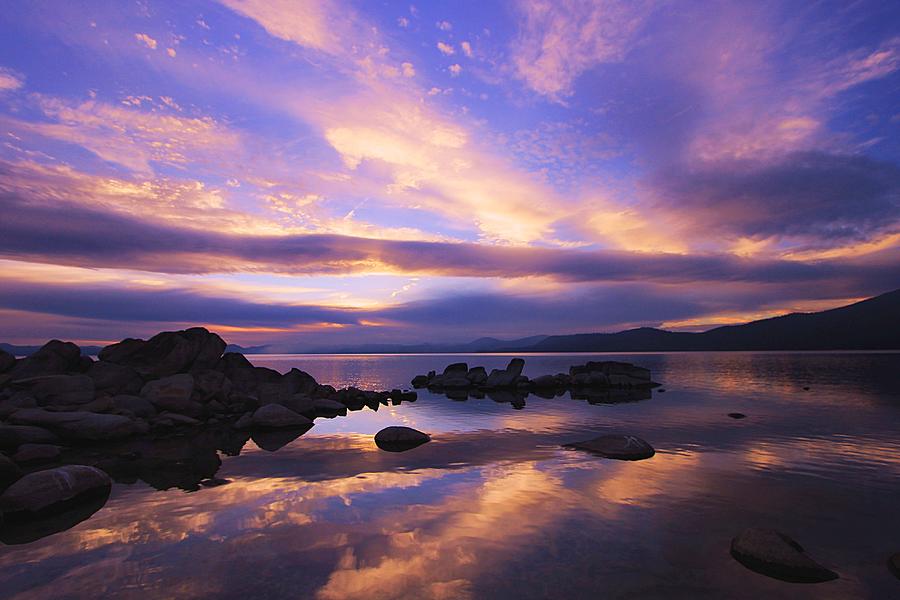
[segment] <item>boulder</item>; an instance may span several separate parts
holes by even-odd
[[[99,441],[125,438],[140,432],[141,429],[136,422],[125,416],[105,414],[98,414],[81,411],[63,412],[52,412],[41,409],[22,409],[12,414],[10,420],[15,424],[36,426],[50,430],[65,439],[81,441]]]
[[[395,452],[400,452],[412,449],[428,442],[431,440],[429,435],[415,429],[403,426],[390,426],[381,430],[375,435],[374,440],[378,448],[386,451]]]
[[[807,556],[804,550],[795,540],[776,530],[757,528],[750,528],[745,530],[731,541],[731,555],[739,562],[749,569],[761,574],[788,582],[805,583],[813,583],[829,581],[838,578],[838,574],[823,566]]]
[[[12,369],[16,364],[16,357],[12,354],[3,350],[0,350],[0,373],[4,373]]]
[[[650,378],[651,374],[648,369],[631,364],[617,361],[590,361],[583,365],[577,365],[570,367],[570,375],[574,377],[596,373],[601,373],[605,375],[610,385],[617,387],[648,387],[654,385]],[[586,380],[590,382],[590,377]]]
[[[23,444],[32,443],[55,443],[59,442],[59,438],[49,430],[40,427],[21,425],[0,425],[0,449],[5,450],[14,450]]]
[[[746,415],[742,413],[738,412],[732,412],[727,415],[728,417],[735,419],[742,419],[746,418]]]
[[[289,386],[286,382],[280,381],[278,382],[266,382],[258,384],[257,393],[259,404],[262,406],[269,404],[283,404],[294,395]]]
[[[22,444],[12,458],[15,462],[20,464],[32,462],[44,462],[53,461],[59,458],[61,454],[61,450],[60,446],[51,444]]]
[[[212,368],[218,361],[225,349],[226,344],[219,336],[202,328],[193,328],[186,330],[160,333],[146,341],[130,338],[104,348],[99,354],[100,360],[131,367],[145,378],[157,378],[185,372],[191,369]]]
[[[130,367],[105,361],[97,361],[92,364],[87,374],[93,381],[95,389],[98,394],[104,393],[110,395],[123,394],[134,395],[139,393],[144,382],[140,375]]]
[[[194,378],[193,400],[204,404],[215,400],[223,403],[226,402],[232,391],[233,387],[231,382],[222,372],[212,369],[200,369],[191,373]]]
[[[472,368],[467,372],[466,377],[473,385],[479,385],[484,383],[487,379],[487,372],[483,366],[478,366]]]
[[[29,473],[11,485],[0,497],[0,510],[8,517],[10,513],[26,517],[43,515],[65,507],[71,503],[92,496],[108,496],[112,482],[108,475],[97,468],[81,465],[69,465],[61,467]]]
[[[513,358],[505,370],[493,369],[485,382],[484,386],[490,389],[498,389],[515,387],[524,366],[524,360],[520,358]]]
[[[72,375],[56,374],[16,380],[15,385],[21,389],[27,390],[37,401],[38,405],[45,406],[75,406],[85,404],[93,400],[95,394],[94,381],[86,375]]]
[[[417,375],[411,380],[411,384],[416,388],[422,388],[428,386],[428,377],[425,375]]]
[[[257,374],[254,366],[240,353],[229,352],[224,354],[216,364],[215,370],[222,372],[232,383],[235,390],[245,393],[255,392],[257,384]]]
[[[328,417],[328,418],[340,415],[346,415],[347,409],[342,403],[329,399],[317,398],[313,400],[313,403],[316,416]]]
[[[252,427],[263,429],[273,429],[290,428],[309,427],[314,423],[309,419],[285,407],[278,404],[268,404],[261,407],[254,412],[252,418]]]
[[[289,372],[282,376],[282,380],[289,388],[291,394],[299,394],[312,395],[318,389],[318,383],[312,376],[305,372],[292,367]]]
[[[64,342],[57,340],[51,340],[36,352],[28,357],[17,362],[10,372],[13,379],[21,379],[45,375],[62,374],[68,372],[78,372],[80,365],[80,347],[70,342]]]
[[[443,373],[445,376],[453,374],[459,375],[465,377],[469,369],[467,363],[463,362],[453,363],[449,365],[445,368]]]
[[[315,416],[316,414],[315,402],[311,397],[300,394],[295,394],[288,399],[280,403],[279,404],[291,410],[296,413],[310,418]]]
[[[4,490],[7,487],[22,476],[22,472],[19,466],[6,456],[0,453],[0,491]]]
[[[140,418],[150,418],[156,415],[157,411],[153,404],[147,399],[132,395],[117,395],[112,398],[111,402],[115,410],[124,411]]]
[[[554,375],[543,375],[533,379],[530,383],[532,388],[539,389],[552,389],[558,387],[559,383]]]
[[[147,382],[141,390],[141,396],[152,403],[160,411],[169,411],[194,417],[200,416],[203,412],[202,405],[192,400],[194,385],[193,375],[187,374],[178,374],[160,379]]]
[[[590,440],[568,444],[565,446],[598,454],[608,458],[622,460],[640,460],[652,457],[655,453],[654,448],[644,440],[635,436],[625,435],[604,435]]]

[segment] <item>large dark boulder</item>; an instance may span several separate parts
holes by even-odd
[[[279,383],[283,376],[275,370],[262,367],[254,367],[241,353],[225,353],[214,368],[224,374],[232,383],[235,390],[242,393],[255,395],[258,387],[262,383]]]
[[[0,374],[4,373],[12,369],[16,364],[16,359],[14,355],[10,353],[0,349]]]
[[[654,448],[644,440],[635,436],[625,435],[605,435],[589,440],[567,444],[567,447],[584,450],[601,455],[607,458],[622,460],[640,460],[652,457],[655,453]]]
[[[649,387],[654,385],[651,379],[651,373],[648,369],[628,363],[617,361],[590,361],[583,365],[577,365],[570,367],[570,375],[574,378],[576,383],[592,385],[607,385],[615,387]],[[603,378],[599,377],[602,373]]]
[[[11,515],[26,516],[37,516],[50,512],[82,497],[95,494],[108,495],[111,488],[111,480],[107,474],[97,468],[81,465],[70,465],[31,473],[24,476],[9,487],[0,497],[0,509],[8,520]]]
[[[154,417],[158,412],[154,405],[147,399],[131,395],[116,395],[111,400],[114,411],[123,411],[140,418],[148,419]]]
[[[18,449],[12,458],[16,463],[23,464],[27,463],[48,462],[57,460],[61,454],[61,450],[60,446],[52,444],[23,444]]]
[[[313,426],[313,422],[309,419],[285,407],[278,404],[269,404],[262,406],[253,413],[251,421],[252,428],[267,429],[298,428]]]
[[[0,453],[0,491],[4,490],[10,485],[21,477],[23,473],[19,466],[6,456]]]
[[[493,369],[484,384],[487,389],[504,389],[516,387],[524,366],[524,360],[520,358],[513,358],[504,370]]]
[[[293,367],[289,372],[282,376],[282,380],[287,386],[291,394],[297,394],[312,395],[318,389],[318,384],[314,377],[307,373]]]
[[[192,328],[187,330],[160,333],[146,341],[131,338],[104,348],[99,354],[100,360],[131,367],[137,371],[142,377],[151,379],[186,372],[192,369],[212,368],[218,361],[227,345],[219,336],[202,328]]]
[[[202,369],[191,372],[194,378],[194,385],[193,400],[204,404],[214,401],[225,403],[230,395],[233,387],[231,382],[222,372],[212,369]]]
[[[10,371],[13,380],[38,376],[60,374],[71,372],[79,372],[81,363],[81,355],[80,348],[73,343],[56,340],[51,340],[36,352],[28,357],[18,361]]]
[[[86,375],[80,374],[69,375],[63,374],[55,374],[15,380],[14,386],[19,389],[27,391],[37,402],[41,406],[57,406],[61,407],[82,405],[91,402],[95,396],[94,381]]]
[[[32,426],[20,425],[0,425],[0,450],[14,450],[23,444],[32,443],[58,443],[59,439],[55,434],[45,428]]]
[[[192,399],[194,384],[193,376],[185,373],[173,375],[160,379],[147,382],[141,390],[141,397],[149,401],[160,411],[169,411],[180,414],[195,417],[202,415],[203,411],[202,405]]]
[[[799,583],[815,583],[829,581],[838,578],[838,574],[818,563],[805,554],[804,549],[794,540],[785,534],[771,529],[751,528],[745,530],[731,541],[731,555],[746,567],[758,573],[785,581]]]
[[[403,426],[390,426],[381,430],[375,435],[374,440],[378,448],[386,451],[395,452],[400,452],[412,449],[428,442],[431,440],[429,435],[415,429]]]
[[[52,412],[41,409],[22,409],[12,414],[9,420],[15,424],[36,426],[49,430],[65,439],[80,441],[101,441],[125,438],[143,431],[137,421],[121,415],[97,414],[83,411],[61,412]]]
[[[138,394],[144,382],[140,375],[130,367],[106,361],[97,361],[92,364],[86,375],[93,380],[96,393],[113,395],[124,394],[134,395]]]

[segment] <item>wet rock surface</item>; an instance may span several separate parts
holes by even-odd
[[[818,583],[838,579],[838,574],[817,562],[808,556],[800,544],[784,533],[772,529],[750,528],[742,532],[731,541],[731,555],[747,568],[764,575],[785,581],[797,583]]]
[[[655,453],[654,449],[647,441],[632,435],[604,435],[588,440],[566,444],[566,447],[591,452],[608,458],[620,460],[641,460],[651,458]]]
[[[400,452],[407,451],[426,443],[431,440],[429,435],[409,427],[401,426],[390,426],[381,430],[375,435],[374,440],[377,446],[383,450],[393,452]]]

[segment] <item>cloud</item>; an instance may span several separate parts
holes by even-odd
[[[10,69],[0,67],[0,93],[16,90],[20,88],[24,85],[24,77],[20,74]]]
[[[470,42],[466,41],[462,41],[460,45],[464,55],[470,58],[474,55],[472,49]]]
[[[414,67],[412,63],[408,62],[401,63],[401,71],[403,76],[409,78],[415,76],[416,72]]]
[[[453,64],[448,67],[448,69],[453,77],[459,76],[460,75],[462,71],[462,67],[458,64]]]
[[[455,54],[455,48],[450,44],[440,41],[436,46],[442,54],[449,56]]]
[[[136,40],[137,40],[145,45],[149,48],[155,50],[157,47],[157,40],[144,33],[136,33],[134,36]]]
[[[593,0],[531,0],[518,2],[517,7],[521,15],[519,33],[512,47],[512,62],[517,75],[535,92],[556,99],[570,95],[573,83],[583,72],[599,64],[621,61],[628,53],[640,28],[649,12],[648,3],[639,1]]]
[[[875,235],[900,231],[900,169],[894,164],[854,155],[837,155],[818,152],[793,153],[778,162],[740,161],[717,162],[692,170],[660,174],[655,181],[659,195],[655,209],[692,215],[692,228],[755,238],[800,236],[808,243],[833,244],[842,240],[866,240]]]
[[[443,20],[436,23],[436,26],[439,30],[444,31],[451,31],[452,29],[452,24],[445,20]]]
[[[333,2],[318,0],[219,0],[222,4],[242,15],[252,19],[261,25],[270,35],[313,49],[332,54],[343,54],[346,50],[342,40],[353,39],[343,35],[350,27],[353,19],[347,7],[339,12]],[[334,19],[336,12],[345,16],[344,20]]]

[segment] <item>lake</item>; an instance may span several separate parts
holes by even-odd
[[[460,401],[420,390],[417,402],[351,412],[345,417],[318,420],[310,431],[295,440],[261,439],[225,448],[182,442],[183,459],[128,483],[117,483],[103,508],[71,529],[27,543],[0,547],[0,598],[436,598],[899,598],[900,582],[885,567],[888,556],[900,550],[900,353],[670,353],[602,355],[648,367],[665,389],[628,402],[595,404],[565,396],[547,399],[531,395],[515,406],[486,398]],[[507,365],[508,355],[260,356],[248,356],[255,364],[277,369],[302,368],[324,383],[370,389],[408,388],[411,377],[460,360],[489,369]],[[815,559],[838,572],[841,578],[822,584],[788,584],[750,571],[729,556],[730,539],[746,527],[774,527],[795,537]],[[560,446],[604,433],[632,433],[649,441],[658,453],[638,462],[613,461]],[[433,441],[403,454],[377,450],[371,436],[384,426],[404,424],[432,434]],[[601,355],[526,355],[525,375],[552,374]],[[746,413],[744,420],[728,418],[730,412]]]

